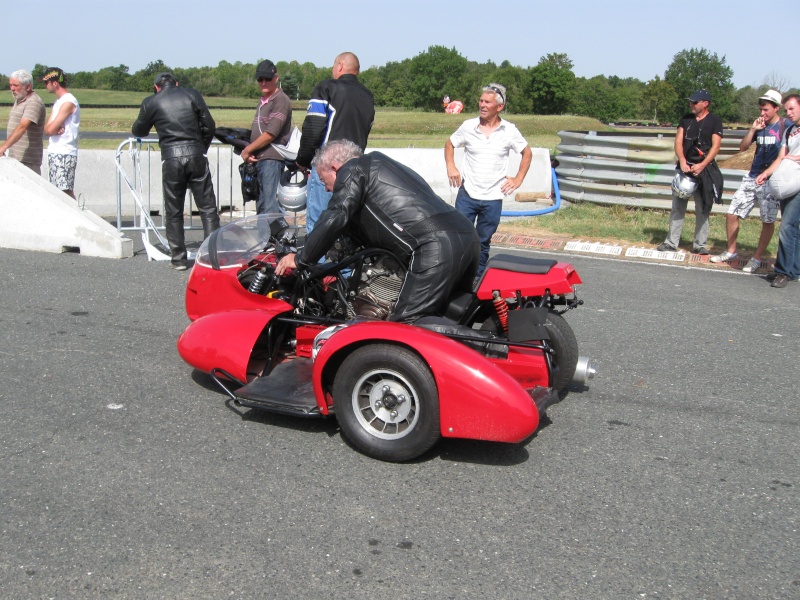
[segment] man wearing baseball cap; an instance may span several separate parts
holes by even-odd
[[[74,188],[75,176],[77,161],[80,118],[80,106],[75,96],[67,91],[67,82],[64,72],[58,68],[47,69],[41,80],[45,83],[45,87],[48,92],[55,94],[56,98],[51,114],[44,127],[44,134],[49,135],[48,154],[48,169],[50,182],[71,197],[75,199]]]
[[[292,119],[291,100],[278,86],[280,77],[273,62],[265,59],[257,66],[255,77],[261,91],[261,99],[251,126],[250,144],[241,152],[242,161],[256,164],[260,189],[255,211],[259,214],[282,212],[277,201],[277,191],[284,164],[284,157],[273,147],[273,143],[285,145],[288,141],[292,130]]]
[[[678,159],[677,170],[696,181],[697,187],[694,195],[695,205],[695,233],[693,243],[693,254],[709,255],[706,245],[709,232],[709,216],[714,203],[721,203],[723,180],[721,172],[715,160],[721,146],[723,131],[722,121],[717,115],[710,113],[708,108],[712,97],[707,90],[698,90],[689,97],[690,112],[682,117],[678,126],[674,145],[675,153]],[[688,199],[679,197],[674,191],[668,237],[656,249],[662,252],[672,252],[678,250]]]
[[[780,149],[781,139],[785,130],[791,123],[788,119],[780,119],[779,112],[782,100],[781,94],[775,90],[768,90],[759,99],[760,115],[754,122],[740,143],[739,152],[747,150],[755,140],[756,146],[753,161],[748,174],[743,177],[742,183],[732,199],[726,219],[727,241],[728,245],[727,250],[709,260],[716,263],[731,261],[737,257],[737,240],[739,228],[739,221],[746,219],[758,200],[762,228],[757,249],[743,269],[744,272],[751,273],[757,270],[761,265],[763,254],[772,238],[779,209],[779,200],[770,194],[766,185],[757,185],[756,178],[770,166],[777,156]]]

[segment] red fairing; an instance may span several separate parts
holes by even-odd
[[[481,280],[480,286],[476,294],[480,300],[490,300],[494,290],[499,290],[501,297],[507,298],[514,297],[519,290],[522,296],[542,296],[548,291],[553,295],[569,294],[574,291],[573,286],[582,282],[577,272],[571,264],[559,262],[552,267],[547,274],[538,274],[504,270],[493,268],[488,269]]]
[[[236,272],[242,265],[234,265],[234,269],[215,270],[203,264],[196,263],[192,271],[187,285],[186,296],[186,308],[189,319],[193,321],[208,314],[228,311],[232,308],[241,309],[262,309],[272,305],[276,300],[257,294],[251,293],[241,285],[236,276]],[[291,307],[281,309],[281,311],[291,310]],[[278,300],[285,307],[289,306]]]
[[[244,382],[248,381],[247,367],[257,340],[268,323],[277,315],[291,310],[291,306],[283,302],[273,301],[277,306],[271,310],[237,310],[207,315],[191,323],[178,340],[177,345],[180,356],[191,366],[208,374],[214,369],[222,369]]]
[[[318,352],[314,366],[313,383],[318,402],[323,398],[322,374],[327,363],[338,352],[364,342],[386,341],[401,344],[419,353],[430,367],[436,381],[439,395],[441,434],[445,437],[452,437],[516,443],[528,438],[538,427],[539,419],[538,411],[531,397],[515,379],[482,355],[460,343],[433,332],[405,324],[386,322],[369,322],[351,325],[330,337]],[[543,364],[542,354],[530,360]],[[545,367],[545,381],[538,384],[548,386]]]

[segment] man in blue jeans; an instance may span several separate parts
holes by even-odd
[[[506,102],[506,89],[499,84],[491,83],[482,90],[479,102],[479,116],[465,121],[448,140],[445,145],[445,158],[450,186],[459,188],[455,208],[475,225],[481,244],[481,252],[477,276],[482,275],[489,257],[491,239],[500,222],[503,197],[512,194],[522,183],[531,163],[532,151],[516,126],[500,117]],[[520,167],[515,177],[507,176],[509,155],[512,150],[521,154]],[[454,156],[456,147],[464,147],[465,155],[462,167],[463,175],[455,165]]]
[[[779,243],[775,265],[775,277],[770,285],[776,288],[784,288],[791,281],[797,281],[800,277],[800,193],[781,199],[781,222],[779,230]],[[793,161],[800,164],[800,97],[796,94],[791,94],[784,99],[784,108],[788,117],[792,121],[792,125],[785,130],[778,156],[774,162],[756,180],[757,184],[762,185],[773,175],[783,161]]]
[[[256,77],[262,95],[251,128],[251,143],[241,152],[242,161],[256,163],[260,188],[259,197],[256,202],[256,213],[261,214],[282,212],[277,201],[277,191],[284,164],[284,157],[272,144],[286,144],[290,137],[292,126],[291,101],[278,85],[280,77],[274,64],[269,60],[264,60],[257,66]]]

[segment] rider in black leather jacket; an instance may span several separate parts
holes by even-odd
[[[164,218],[173,267],[185,270],[187,257],[184,237],[183,218],[186,187],[191,189],[200,214],[205,237],[220,226],[213,186],[207,160],[205,155],[214,136],[215,123],[200,93],[193,89],[181,87],[170,73],[160,73],[153,84],[157,92],[143,101],[137,118],[132,127],[132,133],[138,137],[146,137],[154,126],[158,134],[162,160],[162,181],[166,213]]]
[[[455,290],[470,291],[476,271],[480,252],[480,242],[472,224],[453,207],[444,202],[416,172],[378,151],[363,156],[355,144],[346,140],[330,142],[315,160],[322,179],[328,184],[335,171],[335,182],[332,186],[333,195],[327,209],[321,214],[313,231],[292,261],[295,265],[308,267],[316,263],[343,233],[347,233],[365,246],[382,248],[392,252],[407,265],[407,274],[390,320],[411,322],[422,316],[435,314]],[[328,149],[335,153],[335,146],[345,148],[349,144],[352,158],[341,164],[325,159]],[[276,272],[280,275],[286,269],[280,268]]]

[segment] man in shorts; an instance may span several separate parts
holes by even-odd
[[[49,181],[69,196],[75,199],[74,186],[77,160],[80,119],[80,106],[75,96],[67,91],[67,85],[64,72],[58,68],[47,69],[42,79],[48,92],[55,94],[56,98],[51,114],[44,127],[44,134],[49,135],[48,156]]]
[[[766,185],[757,185],[756,178],[770,166],[777,156],[779,151],[783,132],[790,123],[779,117],[782,95],[774,90],[769,90],[759,98],[760,116],[755,120],[740,144],[739,151],[746,151],[755,140],[756,146],[753,162],[750,169],[732,199],[726,219],[728,249],[724,252],[711,258],[711,262],[718,263],[731,261],[737,257],[737,240],[739,229],[739,221],[747,218],[758,200],[762,225],[760,237],[755,253],[742,270],[751,274],[761,266],[764,252],[773,236],[780,202],[770,194]]]

